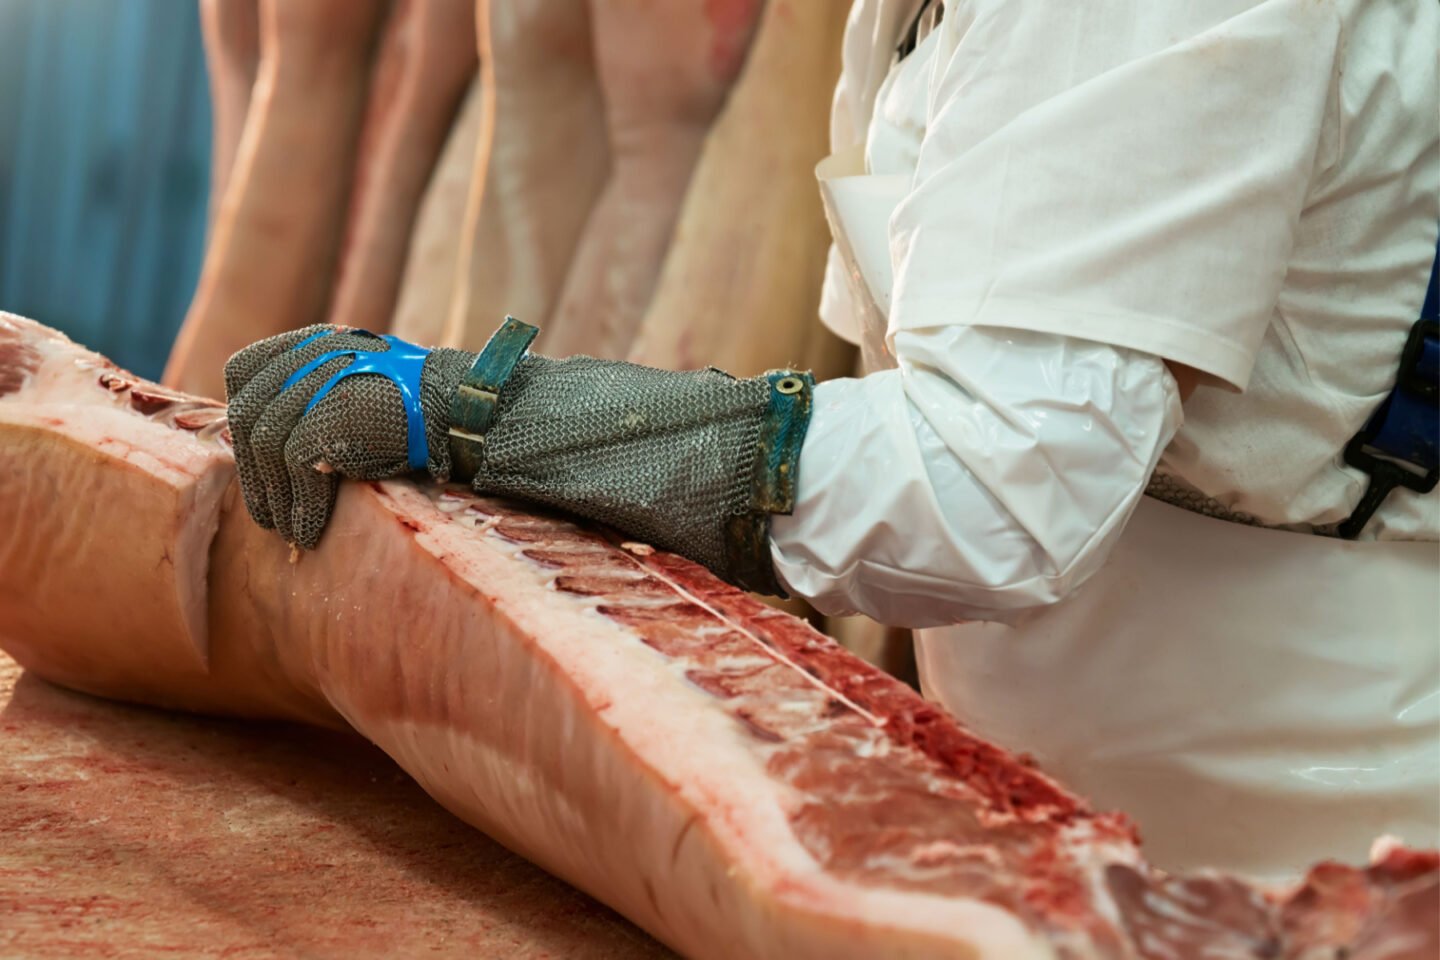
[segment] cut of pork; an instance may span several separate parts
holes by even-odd
[[[43,677],[93,693],[198,711],[348,724],[381,746],[449,810],[610,905],[693,957],[1115,957],[1434,958],[1440,891],[1436,853],[1382,848],[1367,869],[1321,864],[1296,888],[1268,892],[1228,876],[1169,877],[1146,866],[1124,817],[1097,813],[1027,763],[963,731],[948,715],[799,622],[723,585],[695,565],[597,531],[454,488],[408,483],[346,484],[321,549],[297,557],[243,513],[219,405],[159,390],[29,321],[0,318],[0,646]]]
[[[389,328],[394,335],[418,344],[440,345],[448,313],[458,281],[457,271],[467,202],[475,169],[475,153],[484,104],[478,75],[473,78],[423,196],[409,245],[397,303]]]
[[[258,339],[323,320],[344,227],[346,207],[376,37],[388,6],[380,0],[259,0],[259,64],[235,158],[213,223],[196,291],[166,366],[164,380],[179,389],[217,396],[223,393],[223,365],[231,354]]]
[[[546,328],[588,216],[607,179],[609,160],[602,95],[594,59],[587,0],[475,0],[481,83],[481,120],[458,266],[456,289],[442,337],[443,345],[479,351],[507,313]]]
[[[711,125],[742,67],[760,11],[760,0],[716,4],[711,0],[673,0],[668,4],[638,5],[628,0],[589,0],[596,66],[603,97],[610,158],[609,177],[585,224],[553,316],[536,341],[536,352],[559,356],[582,354],[608,359],[625,359],[655,286],[692,172]],[[760,141],[782,134],[779,130],[751,129],[751,135]]]
[[[389,11],[369,86],[342,249],[329,308],[329,321],[378,332],[387,331],[397,302],[407,252],[423,195],[476,66],[475,0],[398,0]]]

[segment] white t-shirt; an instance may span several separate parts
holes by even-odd
[[[1293,0],[1052,4],[1014,0],[947,2],[942,24],[897,70],[889,70],[891,41],[914,5],[860,1],[852,15],[833,128],[837,149],[864,135],[869,172],[913,176],[913,186],[889,225],[895,276],[889,333],[959,324],[1063,334],[1148,352],[1199,369],[1210,378],[1185,404],[1185,424],[1165,452],[1159,470],[1233,509],[1271,524],[1324,525],[1347,517],[1365,489],[1366,476],[1341,464],[1339,453],[1393,386],[1399,355],[1424,297],[1440,219],[1440,4],[1410,0]],[[1396,491],[1366,528],[1364,538],[1437,540],[1440,495]],[[828,325],[855,335],[832,270],[822,310]]]

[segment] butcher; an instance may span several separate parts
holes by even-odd
[[[1440,218],[1440,3],[1349,0],[1229,0],[1058,4],[1009,0],[855,0],[831,120],[833,154],[816,169],[834,239],[821,308],[823,323],[861,346],[868,375],[819,383],[797,369],[741,380],[716,369],[674,372],[610,361],[531,354],[532,326],[506,319],[481,353],[422,347],[344,327],[312,327],[257,342],[231,358],[224,373],[244,497],[254,519],[304,549],[319,544],[342,477],[376,479],[416,471],[581,515],[697,561],[735,585],[915,629],[924,690],[985,736],[1025,751],[1101,804],[1130,812],[1160,863],[1283,876],[1318,857],[1362,858],[1377,834],[1431,847],[1440,839],[1440,498],[1437,493],[1435,264]]]

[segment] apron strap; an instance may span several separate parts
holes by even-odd
[[[1399,486],[1424,494],[1432,490],[1440,479],[1440,398],[1440,268],[1440,239],[1421,315],[1411,331],[1401,357],[1395,386],[1358,434],[1345,446],[1343,462],[1370,475],[1368,487],[1353,514],[1336,529],[1341,538],[1354,539],[1393,489]]]
[[[927,24],[926,19],[934,4],[934,0],[923,0],[896,48],[896,62],[903,60],[914,52],[922,38],[922,32],[926,33],[936,25],[943,14],[943,5],[934,10],[934,19]]]

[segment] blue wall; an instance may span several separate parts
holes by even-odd
[[[193,292],[203,252],[209,170],[209,103],[196,0],[0,0],[0,308],[40,320],[144,376],[157,377]]]

